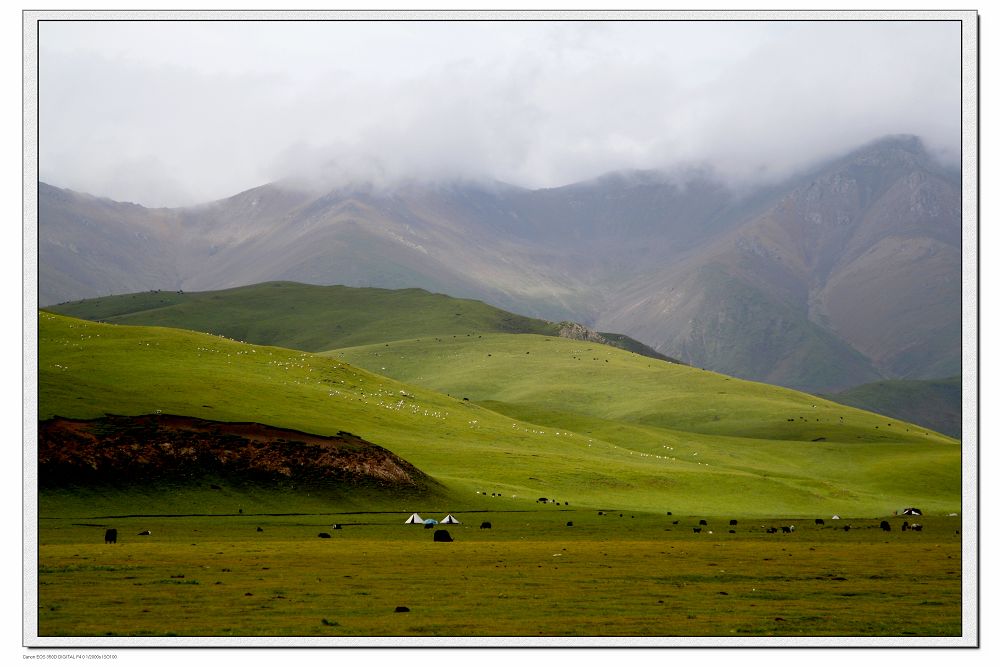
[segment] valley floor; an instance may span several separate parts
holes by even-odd
[[[645,637],[651,645],[666,638],[806,637],[956,637],[962,634],[962,546],[959,517],[921,517],[923,532],[899,531],[904,517],[889,517],[891,532],[881,531],[878,519],[779,520],[712,518],[695,534],[700,518],[631,513],[626,510],[536,510],[516,512],[456,512],[463,524],[447,526],[454,542],[433,542],[433,531],[403,523],[408,513],[86,518],[40,518],[36,618],[39,638],[94,637],[96,646],[119,637],[206,637],[222,639],[246,637],[318,638],[322,646],[337,645],[337,637],[404,637],[399,645],[426,645],[427,638],[472,637],[494,646],[502,637]],[[118,527],[118,544],[103,544],[104,529]],[[768,534],[766,528],[797,523],[795,532]]]

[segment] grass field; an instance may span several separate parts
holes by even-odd
[[[487,334],[439,336],[314,354],[175,329],[94,323],[42,312],[39,316],[39,418],[166,413],[226,421],[252,421],[319,434],[354,433],[405,458],[441,484],[423,497],[358,488],[278,488],[205,477],[172,486],[138,481],[97,487],[45,489],[38,497],[38,636],[560,637],[955,636],[962,634],[961,535],[961,458],[960,442],[918,427],[780,388],[747,382],[598,345],[546,336]],[[466,523],[451,528],[454,543],[433,543],[430,531],[401,523],[413,511],[438,519],[451,511]],[[923,532],[901,532],[892,511],[913,505],[925,511]],[[119,544],[103,545],[104,528],[119,528]],[[794,534],[766,534],[764,527],[795,524]],[[877,528],[881,517],[893,522],[888,534]],[[709,523],[699,535],[692,532],[701,517]]]
[[[823,527],[803,518],[791,534],[766,534],[763,527],[789,520],[741,519],[731,535],[727,518],[709,517],[701,535],[691,531],[700,518],[547,508],[518,512],[459,512],[463,525],[447,526],[455,542],[433,543],[431,530],[401,524],[408,514],[314,514],[291,516],[141,517],[40,520],[38,625],[40,636],[324,637],[359,636],[554,637],[948,636],[961,635],[961,551],[957,517],[925,517],[923,532],[899,532],[900,519],[892,519],[893,532],[881,532],[875,519],[827,520]],[[102,544],[104,526],[119,527],[119,544]],[[478,529],[484,519],[493,523],[493,530]],[[425,516],[444,516],[418,506]]]
[[[410,342],[357,353],[384,374],[403,374],[403,362],[414,362],[413,384],[399,382],[332,358],[276,348],[247,345],[219,337],[168,329],[97,324],[44,313],[40,314],[39,418],[164,413],[233,421],[251,421],[325,435],[345,430],[389,449],[441,482],[457,499],[470,500],[479,491],[503,493],[502,502],[541,496],[563,498],[585,507],[618,506],[637,510],[781,515],[802,512],[876,517],[912,504],[933,512],[958,512],[960,505],[960,446],[955,440],[792,391],[742,381],[601,346],[599,361],[575,361],[572,351],[588,344],[562,339],[521,335]],[[491,360],[488,368],[468,364],[459,353]],[[446,378],[455,394],[434,392]],[[394,361],[385,367],[371,354],[387,355]],[[592,366],[584,373],[572,367],[578,363]],[[435,362],[430,351],[451,363]]]

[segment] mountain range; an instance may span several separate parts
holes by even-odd
[[[957,375],[961,370],[961,204],[959,171],[939,164],[913,136],[894,136],[869,144],[779,184],[753,188],[731,188],[707,172],[627,172],[557,188],[530,190],[499,183],[413,184],[385,190],[364,187],[313,192],[290,183],[271,183],[216,202],[184,208],[152,209],[38,184],[39,306],[86,298],[150,290],[191,291],[217,290],[276,280],[318,284],[422,289],[483,301],[511,311],[552,321],[573,320],[597,330],[622,332],[671,357],[727,374],[812,391],[830,392],[884,379],[932,379]]]

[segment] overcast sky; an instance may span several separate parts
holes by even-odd
[[[187,205],[225,197],[270,181],[294,177],[324,186],[364,180],[390,184],[407,179],[492,178],[528,187],[552,187],[622,169],[708,165],[733,180],[773,179],[886,134],[917,134],[931,150],[955,159],[960,143],[960,24],[956,22],[520,22],[289,22],[43,21],[39,30],[39,173],[43,182],[150,206]]]

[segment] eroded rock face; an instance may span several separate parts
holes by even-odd
[[[344,431],[329,437],[253,423],[222,422],[189,417],[157,414],[130,417],[112,416],[91,420],[76,420],[57,417],[39,423],[38,465],[40,485],[49,487],[99,483],[131,483],[146,479],[192,480],[207,475],[264,481],[268,480],[306,483],[327,481],[380,486],[421,487],[431,479],[414,466],[385,449]]]

